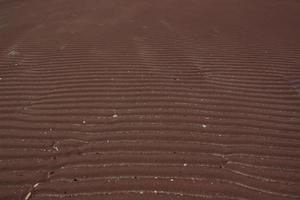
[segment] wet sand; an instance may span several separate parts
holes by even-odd
[[[300,28],[299,24],[300,2],[295,0],[163,0],[157,1],[135,0],[53,0],[49,1],[31,0],[0,0],[0,200],[60,200],[64,199],[81,200],[109,199],[118,200],[132,199],[179,200],[201,199],[218,200],[270,199],[275,200],[300,199]]]

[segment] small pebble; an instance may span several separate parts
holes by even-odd
[[[59,151],[58,147],[57,146],[53,146],[53,149],[57,151]]]
[[[187,163],[184,163],[183,166],[186,167],[187,165]]]
[[[111,117],[116,118],[119,116],[116,114],[115,114]]]
[[[30,198],[32,193],[30,192],[26,195],[25,200],[29,200],[29,198]]]
[[[202,123],[202,127],[205,128],[208,126],[204,124],[203,125]]]

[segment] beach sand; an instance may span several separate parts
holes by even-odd
[[[192,200],[196,199],[219,200],[275,200],[300,199],[300,15],[300,2],[295,0],[89,0],[25,0],[0,0],[0,200],[109,200],[137,199],[142,200]]]

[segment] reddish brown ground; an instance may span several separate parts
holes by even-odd
[[[295,0],[93,0],[0,0],[0,200],[41,200],[82,199],[86,200],[105,199],[122,200],[129,199],[186,200],[190,199],[229,200],[275,200],[300,199],[300,25],[300,2]]]

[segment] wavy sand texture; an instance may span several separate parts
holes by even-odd
[[[67,199],[82,200],[106,199],[121,200],[129,199],[186,200],[190,199],[229,200],[271,199],[275,200],[300,199],[300,37],[300,28],[299,24],[300,2],[295,0],[162,0],[157,1],[141,0],[53,0],[49,1],[33,0],[0,0],[0,200],[62,200]]]

